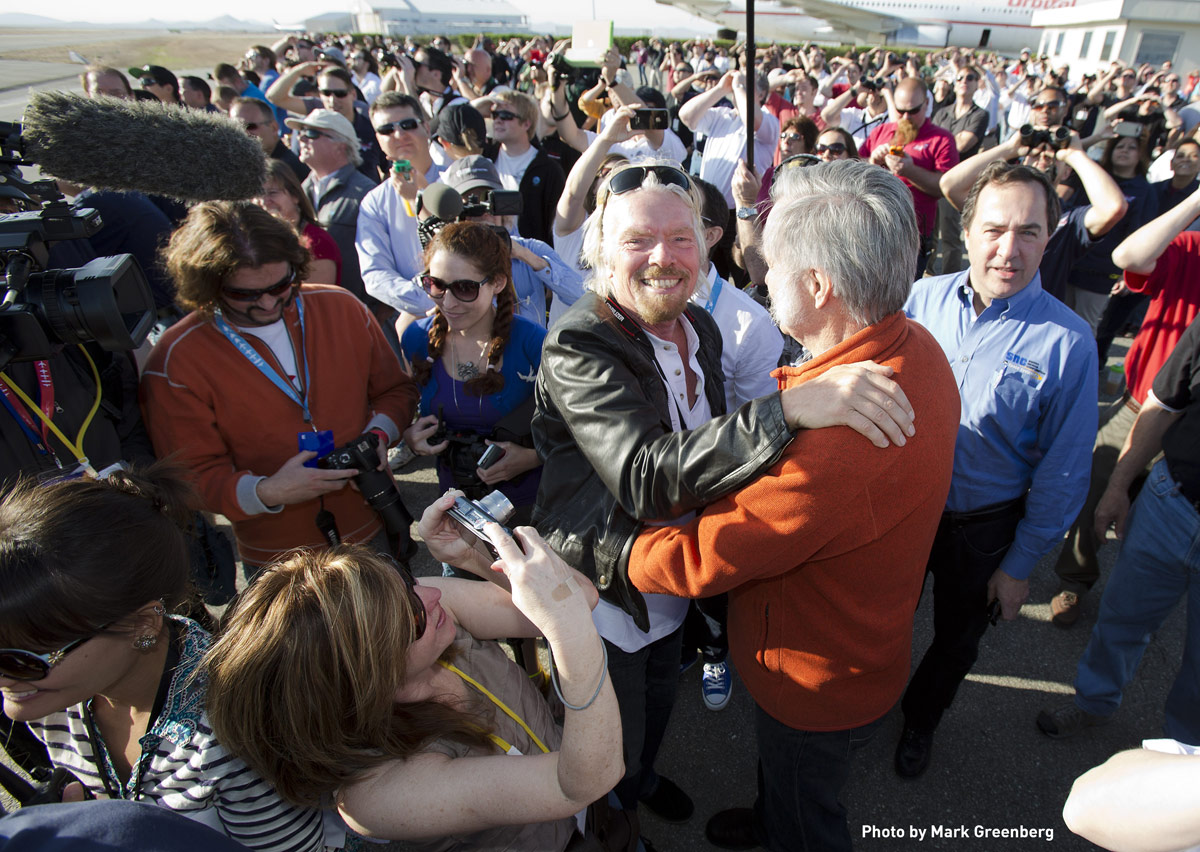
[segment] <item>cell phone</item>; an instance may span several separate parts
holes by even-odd
[[[631,130],[665,130],[669,125],[669,119],[668,110],[661,108],[640,108],[635,110],[629,125]]]
[[[1135,137],[1140,136],[1143,126],[1141,123],[1130,121],[1120,121],[1114,127],[1115,134],[1120,137]]]
[[[1002,606],[1000,600],[997,598],[991,601],[988,606],[987,613],[988,620],[991,625],[997,625],[1002,615]]]
[[[480,457],[477,463],[477,467],[483,470],[487,470],[501,459],[506,454],[504,449],[497,444],[490,444]]]

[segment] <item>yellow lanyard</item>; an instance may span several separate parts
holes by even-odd
[[[439,660],[438,663],[458,676],[488,698],[504,713],[524,730],[536,746],[544,753],[549,753],[550,751],[531,729],[526,722],[482,684],[451,663]],[[515,748],[493,732],[487,737],[505,752],[509,752]]]
[[[101,403],[102,395],[101,381],[97,367],[84,346],[80,343],[78,347],[89,364],[96,386],[96,396],[79,430],[74,443],[43,413],[40,408],[6,373],[0,370],[0,379],[6,383],[29,409],[68,449],[76,458],[77,462],[91,475],[96,474],[83,450],[83,439]]]

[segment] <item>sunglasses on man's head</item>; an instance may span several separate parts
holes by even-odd
[[[967,74],[956,78],[956,81],[961,82],[977,82],[979,78],[973,74]]]
[[[409,117],[397,121],[378,125],[374,129],[377,134],[385,136],[391,135],[397,130],[409,132],[417,130],[421,123],[415,118]]]
[[[917,115],[925,112],[926,106],[923,102],[922,104],[906,109],[895,107],[897,113],[904,115]]]
[[[285,276],[275,284],[263,289],[246,289],[227,287],[222,287],[221,294],[227,299],[235,301],[255,302],[265,295],[274,297],[281,295],[294,285],[296,274],[290,267]]]
[[[435,301],[441,300],[447,291],[451,292],[459,302],[474,302],[478,297],[481,286],[489,282],[490,276],[478,281],[466,279],[460,279],[448,282],[424,272],[419,279],[423,290]]]
[[[836,142],[829,144],[818,144],[814,150],[818,154],[831,153],[835,155],[841,155],[845,153],[847,149],[845,144],[840,142]]]
[[[68,653],[100,634],[94,633],[72,641],[55,651],[45,654],[40,654],[20,649],[0,649],[0,676],[19,681],[37,681],[47,677],[51,669],[63,660]]]
[[[350,94],[349,90],[343,89],[319,89],[320,95],[328,97],[337,97],[339,98],[348,96]]]
[[[653,173],[662,184],[677,186],[689,192],[691,187],[690,177],[680,169],[670,166],[632,166],[613,173],[607,183],[608,194],[619,195],[641,187],[649,174]]]
[[[511,111],[505,110],[499,110],[493,113],[493,120],[510,121],[519,120],[519,116]]]
[[[1035,110],[1044,109],[1057,109],[1063,106],[1063,100],[1054,99],[1056,100],[1044,101],[1036,101],[1031,104],[1031,109]]]
[[[300,130],[299,132],[302,137],[312,140],[321,138],[327,135],[323,132],[314,128],[306,127]]]

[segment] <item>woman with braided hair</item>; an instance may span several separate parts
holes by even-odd
[[[421,389],[420,416],[405,432],[404,443],[420,455],[437,455],[440,487],[455,487],[476,498],[498,488],[518,508],[513,523],[526,523],[537,493],[541,461],[532,447],[529,425],[533,410],[533,392],[545,330],[515,313],[516,297],[511,275],[512,264],[507,236],[491,226],[474,221],[449,224],[430,241],[425,253],[426,271],[420,277],[421,286],[436,304],[435,312],[408,327],[401,340],[402,351]],[[481,467],[478,460],[487,452],[500,458]]]

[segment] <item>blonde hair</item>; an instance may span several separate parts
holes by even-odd
[[[206,710],[219,740],[276,788],[282,798],[296,805],[310,806],[381,763],[411,756],[435,739],[448,738],[490,749],[485,722],[434,700],[397,705],[394,692],[406,681],[406,653],[414,638],[415,614],[411,598],[394,564],[364,547],[343,545],[321,551],[301,550],[265,570],[239,598],[219,639],[204,661],[209,684]]]

